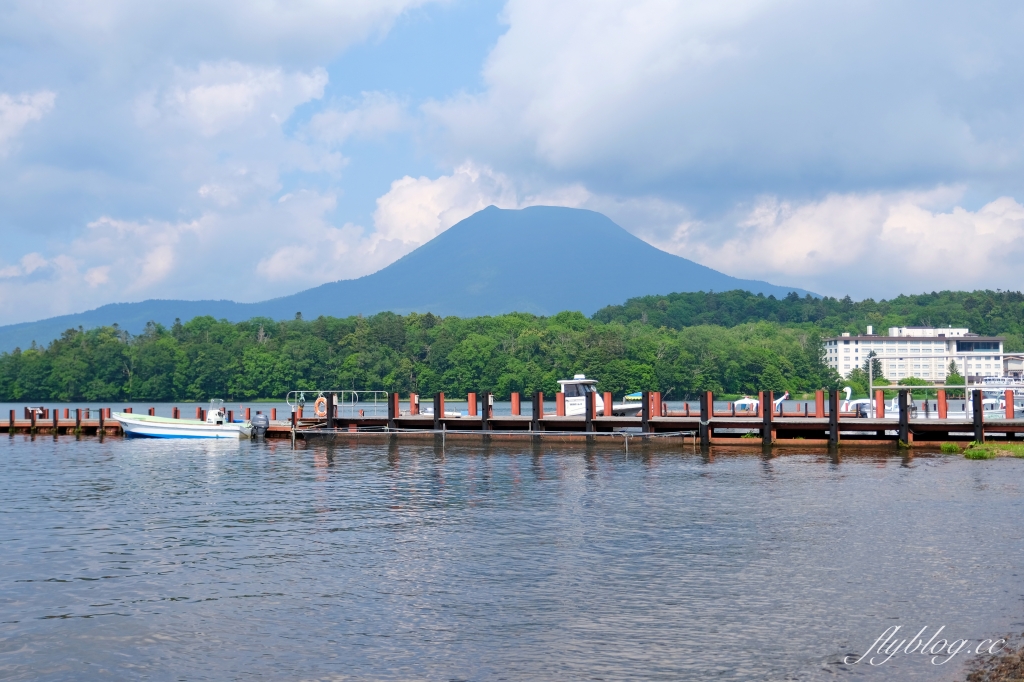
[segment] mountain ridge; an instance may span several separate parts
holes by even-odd
[[[512,210],[490,206],[470,216],[379,271],[359,278],[326,283],[297,293],[256,303],[154,299],[133,303],[111,303],[89,311],[0,327],[0,352],[28,346],[32,341],[45,345],[70,328],[117,324],[131,333],[139,333],[150,320],[169,326],[176,317],[184,320],[205,314],[235,322],[258,317],[289,319],[301,312],[307,319],[324,315],[343,317],[359,314],[368,315],[387,310],[400,314],[416,312],[469,317],[517,311],[549,316],[563,310],[577,310],[589,315],[606,306],[639,296],[686,291],[724,291],[738,289],[780,297],[794,291],[801,295],[811,293],[798,288],[736,278],[659,249],[634,236],[600,213],[581,209],[541,206]]]

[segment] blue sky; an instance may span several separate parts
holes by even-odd
[[[227,298],[252,302],[375,271],[484,206],[566,205],[599,210],[654,245],[734,275],[862,299],[951,288],[1023,289],[1024,199],[1021,192],[1024,101],[1023,8],[1014,2],[870,1],[822,4],[806,0],[666,1],[296,0],[292,2],[61,0],[46,4],[10,0],[0,10],[0,324],[146,298]]]

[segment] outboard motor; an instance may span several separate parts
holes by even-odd
[[[263,438],[268,430],[270,423],[269,417],[261,412],[257,412],[257,414],[251,418],[251,422],[254,428],[254,435],[258,438]]]

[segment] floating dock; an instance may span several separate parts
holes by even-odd
[[[645,392],[636,416],[598,416],[589,400],[585,415],[564,417],[564,401],[558,401],[555,415],[545,413],[542,393],[535,396],[532,414],[493,415],[488,394],[471,394],[469,415],[456,417],[445,414],[443,393],[435,396],[433,414],[419,413],[419,396],[410,396],[404,413],[397,394],[388,394],[386,415],[366,416],[355,410],[349,415],[339,414],[338,406],[328,401],[322,417],[305,417],[301,408],[292,412],[289,420],[272,419],[265,437],[344,442],[432,441],[438,439],[456,442],[517,441],[586,442],[617,440],[668,444],[691,443],[702,445],[783,445],[791,447],[872,446],[935,447],[944,442],[1024,441],[1024,419],[1014,419],[1010,406],[1004,419],[985,418],[979,391],[974,393],[974,411],[969,419],[948,418],[944,409],[923,418],[912,418],[907,390],[900,390],[898,415],[866,417],[841,412],[838,392],[830,392],[826,409],[824,392],[818,391],[813,412],[805,405],[803,410],[790,414],[779,408],[744,413],[712,411],[713,394],[701,395],[699,412],[671,413],[662,406],[659,394]],[[20,420],[12,409],[7,420],[0,422],[0,433],[99,436],[123,436],[119,423],[110,418],[110,408],[35,412],[27,409]],[[759,405],[772,405],[772,393],[761,393]],[[519,400],[513,395],[513,412],[519,412]]]

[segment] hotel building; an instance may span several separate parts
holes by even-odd
[[[1004,376],[1003,349],[1003,338],[979,336],[964,328],[890,327],[888,336],[874,335],[870,325],[865,335],[852,335],[848,333],[825,340],[826,363],[845,378],[855,367],[862,367],[872,352],[879,358],[885,378],[894,382],[907,377],[914,377],[938,383],[944,381],[950,362],[955,362],[959,373],[973,383],[987,376]]]

